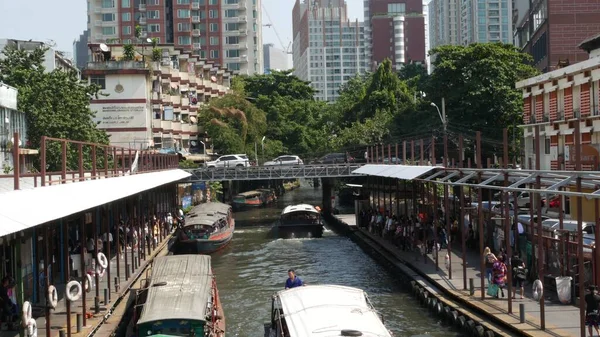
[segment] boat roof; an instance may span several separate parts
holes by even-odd
[[[147,298],[138,321],[138,325],[155,321],[170,320],[187,320],[204,321],[206,317],[206,311],[211,297],[213,277],[211,269],[211,257],[207,255],[169,255],[155,258],[152,267],[150,284],[148,290]]]
[[[211,225],[215,223],[219,220],[227,216],[231,206],[223,203],[217,202],[206,202],[193,207],[186,216],[185,224],[186,226],[193,225]]]
[[[312,336],[328,336],[339,335],[342,330],[354,330],[361,331],[363,337],[391,337],[390,333],[383,324],[378,314],[367,301],[366,293],[362,289],[335,285],[313,285],[283,290],[277,293],[282,308],[289,332],[289,337]]]
[[[314,206],[307,204],[299,204],[297,205],[292,205],[285,207],[283,211],[282,210],[282,215],[295,212],[302,212],[319,213]]]
[[[245,196],[243,197],[250,196],[260,194],[261,194],[261,192],[256,190],[251,191],[243,192],[236,195],[239,196]]]

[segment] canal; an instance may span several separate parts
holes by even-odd
[[[289,268],[294,268],[299,276],[308,284],[338,284],[362,288],[367,292],[373,304],[384,316],[386,326],[397,336],[410,336],[424,334],[435,336],[461,336],[449,327],[442,325],[440,321],[419,305],[409,294],[402,291],[396,284],[394,277],[367,255],[357,246],[347,238],[326,230],[322,239],[276,239],[269,236],[269,224],[273,222],[286,205],[300,203],[321,204],[321,190],[306,186],[287,193],[278,200],[277,205],[267,208],[239,212],[235,214],[237,227],[233,241],[226,249],[213,255],[213,266],[225,312],[228,336],[261,337],[264,333],[263,323],[269,320],[271,304],[271,295],[277,291],[283,289]]]

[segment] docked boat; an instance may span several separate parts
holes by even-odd
[[[217,287],[211,265],[211,257],[206,255],[169,255],[155,258],[151,266],[150,275],[141,289],[137,291],[134,316],[134,335],[138,337],[156,336],[164,337],[168,336],[225,337],[225,321]]]
[[[284,208],[279,219],[274,226],[274,230],[278,236],[289,237],[302,237],[306,236],[311,237],[321,237],[324,231],[322,219],[320,212],[314,206],[307,204],[299,204],[297,205],[291,205]]]
[[[263,193],[254,189],[253,191],[249,191],[238,194],[233,198],[233,205],[236,210],[259,207],[263,206],[264,204],[262,197]]]
[[[258,189],[257,191],[261,192],[262,195],[261,196],[263,203],[263,205],[267,205],[271,204],[277,200],[277,197],[274,190],[270,189]]]
[[[197,254],[210,254],[226,246],[232,239],[235,227],[235,222],[232,211],[231,206],[220,202],[209,202],[197,205],[186,215],[185,224],[178,229],[176,235],[177,240],[174,246],[174,252],[178,254],[186,253]]]
[[[335,285],[311,285],[279,291],[272,297],[271,321],[265,324],[265,337],[343,336],[386,337],[393,336],[384,325],[383,318],[372,306],[365,292],[361,289]]]

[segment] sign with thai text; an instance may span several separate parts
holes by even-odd
[[[92,104],[90,107],[96,114],[94,121],[98,123],[97,127],[101,129],[128,128],[142,128],[146,127],[148,117],[146,104],[120,103],[122,104]]]

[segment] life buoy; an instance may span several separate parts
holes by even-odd
[[[23,304],[22,313],[22,322],[25,324],[27,324],[32,317],[32,309],[31,304],[29,301],[25,301]]]
[[[27,321],[27,336],[30,337],[37,337],[37,323],[35,319],[31,318]]]
[[[57,289],[52,285],[51,284],[48,288],[48,294],[47,292],[48,300],[48,305],[53,309],[55,309],[57,306],[58,302],[58,298]]]
[[[69,301],[73,302],[79,300],[79,299],[82,294],[82,288],[81,284],[77,281],[73,280],[68,283],[66,287],[66,296]]]
[[[108,260],[106,256],[101,252],[100,251],[97,255],[97,260],[100,267],[104,269],[108,268]]]
[[[532,291],[533,289],[533,298],[535,301],[539,301],[543,296],[543,286],[542,282],[538,279],[536,279],[533,284]]]
[[[445,257],[445,266],[448,271],[450,268],[450,258],[448,252]]]
[[[96,274],[97,274],[99,278],[103,278],[104,274],[105,276],[106,269],[99,266],[97,266],[96,269]]]
[[[84,288],[87,293],[91,292],[93,283],[93,279],[91,275],[88,273],[86,273],[86,277],[84,281]]]

